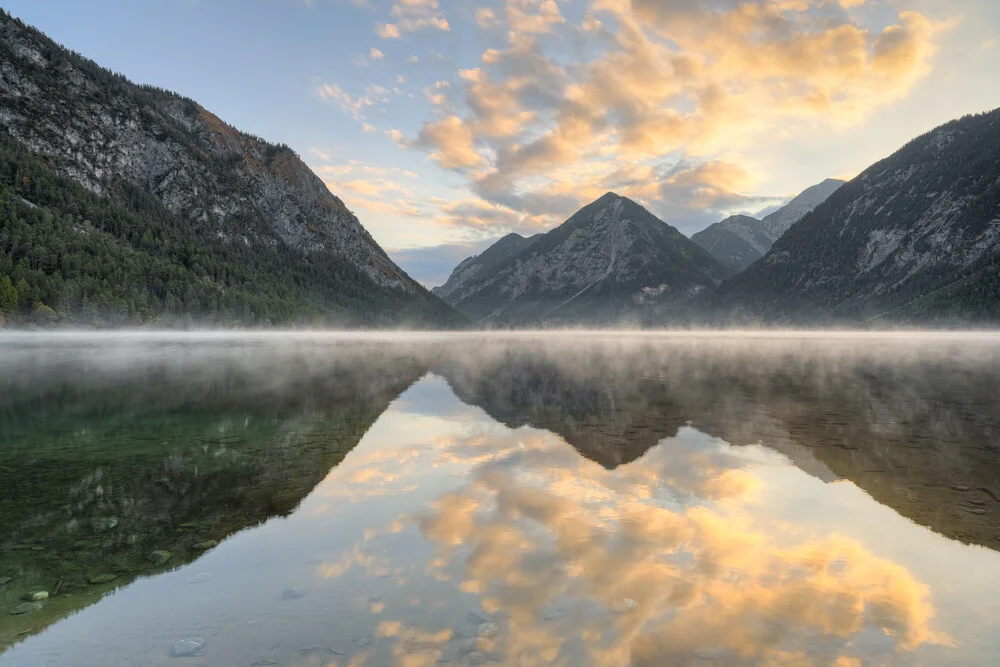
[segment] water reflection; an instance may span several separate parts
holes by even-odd
[[[135,579],[191,561],[233,533],[277,515],[288,515],[338,461],[353,447],[391,400],[420,376],[422,368],[411,359],[356,347],[315,360],[287,348],[165,345],[142,346],[125,355],[106,346],[91,345],[81,349],[17,349],[5,358],[4,391],[0,392],[0,485],[6,498],[0,511],[0,574],[10,579],[0,590],[5,607],[26,611],[0,621],[0,649]],[[38,612],[22,605],[26,597],[43,590],[48,596]]]
[[[1000,546],[1000,524],[991,517],[1000,510],[1000,489],[994,472],[1000,464],[1000,345],[993,337],[940,339],[901,335],[896,337],[814,339],[810,337],[624,339],[608,338],[585,342],[503,341],[477,346],[474,355],[448,354],[435,365],[462,400],[481,406],[494,418],[512,427],[529,424],[558,433],[589,458],[610,468],[636,459],[655,443],[687,423],[736,445],[762,443],[787,455],[802,469],[828,482],[845,477],[865,488],[872,496],[910,518],[950,537],[995,548]]]
[[[946,538],[996,546],[994,486],[1000,392],[998,344],[989,338],[942,341],[684,338],[510,339],[427,336],[419,339],[346,340],[293,339],[150,341],[20,346],[0,356],[0,463],[5,487],[0,576],[14,576],[0,591],[4,614],[36,587],[52,593],[36,613],[0,617],[1,664],[410,665],[502,663],[516,665],[988,664],[1000,649],[1000,560],[995,552]],[[147,560],[154,549],[171,553],[166,564]],[[115,575],[109,583],[89,583],[94,574]]]
[[[642,458],[612,472],[572,454],[561,440],[545,437],[508,443],[484,440],[455,444],[464,453],[490,452],[489,459],[475,467],[468,488],[444,495],[419,522],[421,533],[441,547],[435,568],[463,573],[461,588],[481,595],[485,609],[506,611],[505,632],[487,648],[502,655],[563,657],[570,664],[619,665],[663,665],[710,658],[728,664],[804,663],[817,664],[909,650],[926,643],[950,643],[947,637],[931,628],[934,614],[927,586],[917,581],[907,569],[870,553],[859,541],[839,536],[805,539],[791,529],[776,537],[758,528],[740,502],[761,483],[746,466],[751,460],[691,429],[682,429],[677,437],[666,439]]]

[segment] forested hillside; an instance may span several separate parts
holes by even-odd
[[[466,321],[395,265],[351,212],[291,149],[238,131],[190,99],[159,88],[137,85],[66,49],[0,10],[0,252],[0,312],[8,324],[54,322],[110,326],[196,322],[213,325],[458,326]]]
[[[280,245],[264,255],[249,245],[206,236],[167,210],[155,197],[133,188],[122,202],[98,196],[54,170],[20,144],[0,132],[0,314],[8,324],[57,322],[87,325],[171,324],[189,322],[227,325],[314,324],[357,326],[456,321],[446,305],[435,300],[420,301],[401,291],[377,286],[354,265],[310,256]]]

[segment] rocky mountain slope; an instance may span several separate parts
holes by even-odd
[[[725,267],[733,273],[741,271],[765,254],[774,241],[764,232],[761,221],[750,216],[734,215],[693,235],[690,239],[704,249]]]
[[[715,259],[735,273],[743,270],[765,254],[781,235],[838,189],[845,182],[835,179],[827,179],[821,183],[806,189],[783,207],[760,220],[749,216],[739,215],[732,216],[693,235],[691,239],[709,252]]]
[[[942,313],[964,319],[996,316],[1000,307],[1000,291],[996,290],[1000,255],[1000,110],[952,121],[914,140],[889,157],[871,166],[787,231],[766,256],[720,288],[720,305],[739,315],[768,321],[829,319],[855,321],[885,316],[913,320],[932,320]]]
[[[846,182],[838,179],[827,179],[822,182],[808,188],[790,201],[787,205],[765,217],[761,220],[764,233],[774,242],[779,238],[794,224],[825,201]]]
[[[499,264],[508,260],[529,246],[537,239],[539,234],[526,238],[516,233],[510,233],[499,240],[481,253],[463,260],[452,272],[445,284],[432,289],[432,293],[443,299],[447,299],[453,293],[478,275],[483,274]]]
[[[447,302],[471,318],[488,326],[589,323],[594,324],[615,323],[664,313],[685,298],[717,284],[728,272],[702,248],[631,200],[610,192],[580,210],[558,227],[538,237],[530,245],[487,270],[481,271],[445,296]]]
[[[130,214],[154,219],[184,238],[163,244],[155,234],[146,249],[106,220],[91,220],[98,234],[111,234],[112,240],[164,259],[165,246],[187,243],[204,250],[216,263],[238,254],[235,266],[256,265],[260,287],[249,294],[268,294],[268,304],[251,304],[249,314],[232,304],[220,309],[243,321],[333,316],[377,322],[404,310],[415,322],[456,323],[455,314],[397,267],[366,231],[357,218],[291,150],[239,132],[191,100],[163,90],[136,85],[53,43],[39,32],[0,11],[0,138],[5,139],[8,160],[25,160],[24,152],[41,160],[35,167],[43,181],[66,176],[124,217]],[[0,272],[32,289],[31,300],[69,314],[80,305],[79,280],[60,274],[59,281],[73,283],[73,288],[47,301],[55,266],[36,276],[32,266],[20,266],[16,248],[9,266],[0,266]],[[124,298],[138,312],[137,298],[154,314],[190,312],[205,316],[204,308],[185,307],[183,294],[171,293],[181,306],[168,303],[167,290],[150,289]],[[37,201],[18,175],[14,164],[4,179],[15,204],[45,205],[59,220],[81,207],[71,202]],[[211,300],[225,301],[228,292],[248,286],[203,266],[195,275],[202,288],[211,282]],[[192,269],[191,257],[168,257],[166,263]],[[128,293],[127,283],[111,286]],[[272,272],[268,266],[295,267]],[[140,239],[147,230],[131,229]],[[48,167],[56,176],[41,173]]]

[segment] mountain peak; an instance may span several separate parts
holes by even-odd
[[[528,244],[495,263],[483,260],[502,243],[495,244],[477,258],[460,263],[445,287],[434,292],[469,317],[492,326],[566,322],[613,323],[624,317],[642,317],[658,309],[673,309],[696,293],[716,285],[728,272],[698,245],[636,203],[611,191],[577,211],[558,227],[526,240]]]
[[[615,201],[619,199],[627,199],[612,191],[609,191],[596,200],[592,203],[610,203]]]

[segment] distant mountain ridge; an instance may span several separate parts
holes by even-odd
[[[733,274],[742,270],[764,255],[774,242],[763,230],[761,221],[753,217],[742,215],[733,215],[691,236],[691,240],[703,248]]]
[[[52,179],[45,170],[70,178],[116,211],[115,216],[152,218],[179,238],[171,243],[155,233],[142,249],[154,261],[162,260],[193,276],[175,290],[153,289],[127,294],[121,304],[101,302],[100,309],[124,318],[208,311],[221,317],[288,320],[333,316],[349,321],[375,321],[405,313],[417,323],[457,323],[462,320],[395,265],[358,220],[292,150],[237,131],[193,101],[167,91],[134,84],[57,45],[42,34],[0,11],[0,131],[11,139],[9,156],[21,160],[20,145],[40,160],[36,171],[44,182]],[[80,284],[86,276],[68,276],[54,268],[41,276],[19,266],[17,258],[0,272],[33,290],[29,298],[72,315],[92,290]],[[247,286],[246,276],[236,284],[226,275],[251,266],[259,285],[247,290],[245,310],[231,293]],[[137,239],[123,237],[123,231],[96,219],[99,243],[139,244]],[[38,206],[45,194],[15,179],[7,182],[21,200]],[[73,204],[45,198],[45,207],[58,218],[72,214]],[[176,255],[178,243],[200,247],[206,258],[197,262]],[[73,287],[58,294],[48,294],[56,273]],[[225,265],[236,254],[232,271],[213,271],[207,263]],[[192,283],[205,295],[188,298]]]
[[[805,190],[780,209],[766,216],[761,220],[764,233],[772,239],[772,243],[782,236],[790,227],[825,201],[835,192],[844,185],[845,181],[838,179],[826,179],[820,183],[810,187]]]
[[[448,303],[475,321],[491,326],[581,323],[613,323],[623,318],[644,317],[719,283],[728,272],[698,245],[629,199],[610,192],[583,208],[555,229],[530,239],[528,245],[513,238],[492,253],[493,247],[479,256],[504,257],[463,282],[458,268],[449,281],[453,287],[443,296]]]
[[[824,201],[845,182],[835,179],[826,179],[821,183],[806,189],[784,206],[761,220],[748,216],[740,215],[732,216],[695,234],[691,238],[725,266],[735,273],[743,270],[765,255],[777,239],[794,224]]]
[[[453,271],[446,283],[431,290],[434,294],[443,299],[447,299],[453,293],[478,275],[483,274],[499,264],[508,260],[529,246],[540,236],[536,235],[527,238],[515,233],[510,233],[500,239],[481,253],[463,260]]]

